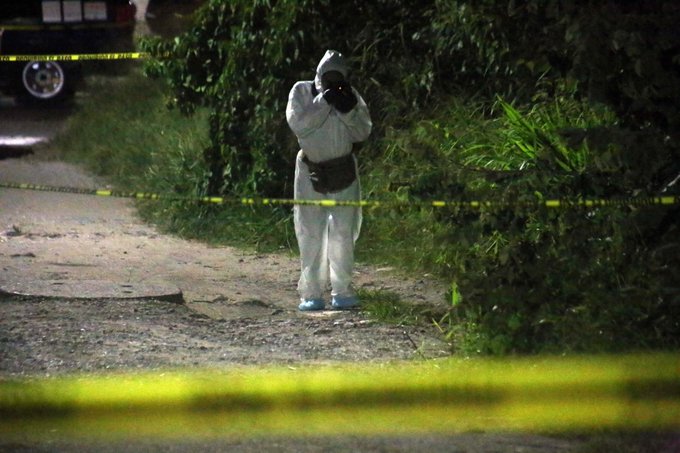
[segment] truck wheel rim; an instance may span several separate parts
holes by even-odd
[[[48,99],[53,98],[60,94],[64,87],[65,81],[65,76],[62,67],[56,62],[47,62],[31,61],[24,67],[22,79],[23,85],[30,95],[40,99]]]

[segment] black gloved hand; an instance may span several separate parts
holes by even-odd
[[[323,94],[324,99],[342,113],[346,113],[352,110],[356,105],[358,101],[352,90],[351,86],[347,81],[342,81],[336,85],[325,90]]]
[[[335,108],[342,113],[347,113],[353,109],[356,105],[358,101],[356,96],[354,94],[350,84],[345,81],[341,81],[338,85],[336,89],[338,94],[337,93],[337,98],[334,103]]]
[[[326,89],[323,93],[323,98],[327,101],[329,105],[334,106],[335,106],[340,96],[341,96],[339,91],[338,91],[337,87],[333,87]]]

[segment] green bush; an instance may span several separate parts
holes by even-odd
[[[618,3],[563,0],[515,2],[430,0],[411,6],[395,0],[363,1],[298,0],[294,1],[212,0],[202,9],[191,31],[173,41],[148,40],[144,49],[169,57],[149,64],[146,73],[170,82],[172,104],[184,113],[207,108],[210,140],[201,155],[202,179],[193,185],[197,194],[290,196],[293,162],[297,146],[283,116],[289,88],[298,78],[312,78],[317,61],[327,47],[349,53],[356,76],[353,80],[368,102],[376,128],[361,150],[364,193],[367,197],[402,200],[445,199],[491,199],[508,205],[477,210],[403,208],[386,212],[368,211],[359,256],[436,274],[452,282],[452,310],[445,318],[457,336],[463,330],[469,349],[495,353],[553,350],[610,350],[645,347],[678,347],[680,291],[674,277],[678,269],[678,207],[611,206],[600,208],[548,209],[534,206],[536,200],[644,196],[677,193],[680,163],[677,133],[680,77],[678,21],[680,10],[672,1]],[[203,209],[202,218],[218,215]]]
[[[51,146],[65,154],[66,158],[79,161],[97,174],[109,177],[123,190],[132,190],[167,193],[192,194],[200,188],[205,177],[205,169],[201,166],[200,151],[208,143],[207,116],[205,111],[199,111],[191,119],[176,112],[168,112],[164,99],[165,84],[151,81],[138,69],[133,69],[124,77],[111,77],[95,76],[88,78],[87,90],[79,101],[79,109],[69,118],[67,131],[58,135]]]
[[[522,112],[499,100],[493,110],[497,113],[490,117],[482,111],[452,100],[451,110],[440,113],[439,119],[423,121],[408,132],[395,132],[383,164],[364,179],[376,196],[418,201],[441,198],[453,193],[456,199],[489,200],[500,204],[476,209],[420,209],[370,219],[363,253],[387,260],[391,250],[415,270],[424,268],[455,282],[451,295],[452,307],[446,320],[452,337],[465,330],[462,349],[497,354],[511,352],[621,350],[639,348],[678,347],[680,290],[675,277],[680,261],[674,212],[662,207],[611,206],[596,208],[546,208],[535,203],[545,199],[572,200],[653,195],[630,187],[643,188],[660,169],[655,162],[662,162],[669,149],[657,148],[655,154],[640,135],[617,130],[615,115],[603,108],[592,109],[586,103],[564,100],[536,104]],[[598,149],[598,140],[581,140],[568,145],[578,127],[605,135],[606,149]],[[639,148],[643,146],[650,164],[640,162]],[[398,186],[389,188],[379,185],[387,180]]]
[[[164,82],[150,79],[137,69],[131,71],[124,77],[88,77],[88,88],[78,100],[78,108],[68,121],[69,126],[51,142],[50,147],[53,152],[68,160],[81,163],[96,174],[104,176],[120,190],[147,192],[183,196],[190,198],[203,191],[208,171],[202,152],[209,142],[208,113],[201,107],[190,117],[167,108],[165,94],[167,87]],[[290,209],[234,205],[210,205],[190,200],[182,201],[169,198],[137,202],[142,217],[153,222],[163,229],[185,237],[198,239],[213,243],[227,243],[261,251],[293,250],[295,246],[294,235],[290,221]]]

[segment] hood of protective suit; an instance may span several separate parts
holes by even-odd
[[[346,79],[348,76],[349,69],[344,57],[340,52],[333,50],[327,50],[325,54],[320,61],[317,68],[315,79],[315,85],[318,91],[322,89],[321,82],[321,78],[324,73],[331,71],[339,71]]]

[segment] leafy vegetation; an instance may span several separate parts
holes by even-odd
[[[81,163],[97,174],[105,176],[123,190],[130,190],[193,196],[200,191],[208,170],[202,161],[202,151],[209,144],[207,111],[200,109],[188,117],[175,110],[168,111],[164,94],[167,86],[144,76],[140,70],[132,70],[124,77],[95,77],[88,79],[88,88],[78,110],[69,120],[69,127],[52,142],[51,147],[67,159]],[[182,236],[217,243],[223,242],[264,251],[291,249],[294,237],[287,210],[241,206],[211,207],[196,202],[162,200],[139,203],[141,215],[166,230]]]
[[[549,209],[535,202],[545,199],[620,198],[679,193],[680,37],[675,30],[680,8],[672,1],[624,3],[565,0],[515,2],[430,0],[412,7],[393,0],[371,2],[311,0],[278,1],[211,0],[199,14],[192,30],[173,41],[147,40],[142,46],[155,53],[171,56],[147,64],[148,76],[168,83],[173,114],[144,123],[185,116],[207,126],[205,137],[186,148],[176,145],[187,129],[178,118],[176,137],[157,147],[158,155],[133,157],[135,163],[117,170],[118,159],[100,159],[105,170],[125,178],[141,167],[150,190],[174,191],[192,195],[245,195],[289,197],[296,144],[285,122],[284,110],[289,88],[300,78],[312,78],[317,61],[327,47],[348,52],[355,70],[353,82],[366,98],[376,127],[370,140],[360,149],[364,197],[373,199],[411,201],[438,199],[493,200],[503,203],[478,209],[405,207],[397,209],[367,209],[358,251],[360,260],[398,265],[406,271],[431,273],[451,283],[448,312],[434,318],[438,326],[466,353],[570,352],[679,347],[680,335],[678,207],[617,205],[595,208]],[[271,248],[294,248],[288,208],[276,211],[251,208],[218,209],[184,202],[149,205],[146,214],[176,231]],[[400,323],[404,316],[421,316],[402,302],[385,300],[371,307]]]

